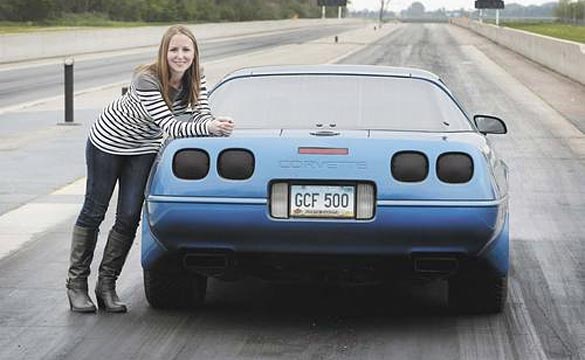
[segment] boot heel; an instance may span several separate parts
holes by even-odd
[[[127,312],[127,306],[119,298],[116,291],[116,281],[121,271],[133,241],[134,237],[119,233],[116,230],[112,229],[109,234],[107,242],[105,247],[103,257],[99,269],[98,281],[95,288],[96,294],[100,302],[100,306],[106,311],[112,313],[123,313]]]
[[[106,310],[106,307],[103,300],[98,294],[96,291],[96,297],[98,308],[98,309],[102,310]]]
[[[70,253],[70,265],[66,282],[67,294],[71,311],[81,313],[96,313],[96,308],[88,294],[87,278],[90,272],[90,265],[92,261],[98,235],[98,230],[86,228],[75,225],[73,229]]]
[[[120,301],[117,295],[113,286],[104,288],[98,285],[96,292],[96,296],[99,309],[109,313],[123,313],[127,312],[127,308],[125,304]]]
[[[66,287],[68,287],[67,292],[68,301],[70,306],[70,311],[80,313],[95,313],[97,309],[92,301],[89,296],[85,287],[84,289],[84,284],[77,283],[77,287],[72,286],[71,282],[69,280]]]

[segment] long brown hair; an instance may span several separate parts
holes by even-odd
[[[171,74],[167,60],[167,54],[170,42],[172,37],[177,34],[182,34],[190,38],[194,46],[194,56],[192,65],[185,73],[182,79],[183,91],[186,96],[182,99],[188,106],[194,106],[197,102],[199,97],[201,77],[201,73],[199,61],[199,51],[197,42],[193,33],[185,25],[173,25],[167,29],[162,38],[159,46],[158,55],[156,61],[150,64],[139,66],[136,71],[149,73],[157,77],[162,87],[162,95],[167,105],[172,109],[172,102],[170,98],[171,88],[170,82]]]

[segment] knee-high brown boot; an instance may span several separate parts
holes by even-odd
[[[98,230],[90,229],[75,225],[73,230],[70,254],[70,264],[68,272],[68,278],[66,282],[67,293],[71,311],[86,313],[96,313],[96,308],[88,294],[88,288],[87,279],[90,273],[90,265],[92,261],[98,235]]]
[[[95,292],[99,308],[109,312],[127,312],[126,304],[121,302],[116,292],[116,281],[121,271],[126,259],[128,253],[131,247],[134,237],[130,237],[119,233],[112,229],[109,234],[107,243],[104,250],[104,254],[99,269],[98,281],[96,287]]]

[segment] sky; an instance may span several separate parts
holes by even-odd
[[[444,7],[447,10],[470,9],[474,9],[474,0],[390,0],[388,10],[396,12],[408,8],[412,2],[418,1],[422,3],[427,11],[433,11]],[[356,11],[364,9],[375,10],[379,10],[380,6],[380,0],[350,0],[351,2],[349,8]],[[532,5],[541,5],[548,2],[553,2],[557,0],[504,0],[504,3],[517,3],[525,6]]]

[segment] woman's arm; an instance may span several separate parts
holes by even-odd
[[[207,126],[208,132],[217,136],[229,136],[234,128],[233,120],[230,118],[220,116],[216,117],[212,115],[208,99],[208,94],[206,77],[203,73],[200,80],[200,91],[198,101],[194,108],[186,110],[191,112],[191,120],[194,122],[198,122],[205,123]]]
[[[210,121],[214,119],[209,106],[208,97],[207,83],[205,75],[202,74],[200,81],[200,91],[198,101],[192,110],[191,118],[193,122],[204,121]]]
[[[210,134],[208,127],[209,120],[214,119],[209,111],[208,118],[203,118],[203,113],[200,120],[191,122],[180,121],[175,118],[171,110],[165,102],[161,92],[160,86],[157,80],[151,76],[144,74],[138,75],[138,77],[135,82],[136,93],[141,104],[144,110],[153,121],[156,124],[166,133],[175,138],[202,136],[209,136]]]

